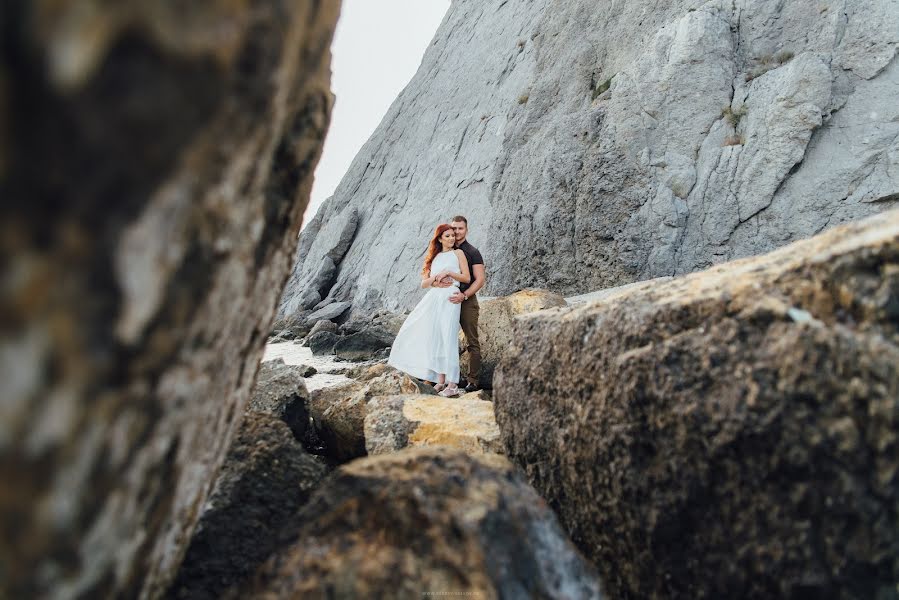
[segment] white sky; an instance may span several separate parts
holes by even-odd
[[[324,146],[322,157],[316,171],[310,202],[304,220],[304,225],[310,220],[322,202],[332,194],[357,153],[377,127],[393,101],[417,71],[424,53],[450,5],[450,0],[344,0],[332,47],[332,86],[336,99],[329,131]]]

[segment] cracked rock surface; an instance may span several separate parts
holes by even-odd
[[[349,301],[355,310],[412,308],[419,298],[418,277],[427,237],[437,223],[461,213],[470,218],[470,241],[482,251],[489,273],[488,296],[504,295],[526,287],[544,288],[568,296],[650,278],[684,274],[732,259],[766,252],[831,227],[889,209],[899,202],[899,66],[899,14],[895,0],[838,0],[830,2],[777,3],[754,0],[679,0],[648,3],[530,0],[454,1],[418,71],[354,161],[342,183],[305,230],[292,279],[282,301],[281,312],[311,308],[318,302]],[[314,294],[299,282],[316,282]]]

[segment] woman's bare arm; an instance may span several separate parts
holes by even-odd
[[[463,252],[457,249],[455,252],[459,261],[459,263],[462,273],[448,272],[448,275],[457,281],[467,284],[471,281],[470,271],[469,273],[468,265]]]

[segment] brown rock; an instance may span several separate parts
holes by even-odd
[[[365,444],[364,423],[367,403],[375,396],[426,393],[429,387],[406,375],[390,368],[380,375],[364,382],[354,381],[337,386],[316,390],[311,394],[310,407],[317,432],[325,447],[325,454],[335,460],[343,462],[366,454]]]
[[[369,598],[421,599],[425,594],[466,595],[481,598],[536,598],[599,599],[601,594],[594,570],[566,539],[552,511],[506,460],[496,455],[469,456],[460,451],[444,448],[425,448],[357,460],[336,470],[298,515],[301,527],[294,542],[271,558],[257,574],[254,581],[236,596],[242,598]]]
[[[543,312],[517,321],[511,349],[497,373],[496,414],[506,449],[557,512],[576,543],[598,564],[609,593],[617,597],[662,598],[759,598],[782,597],[859,598],[891,597],[899,580],[899,458],[899,210],[834,230],[764,256],[738,261],[650,287],[642,287],[582,308]]]
[[[526,289],[507,296],[491,299],[480,303],[479,324],[478,329],[482,355],[482,366],[478,384],[484,387],[492,387],[493,374],[497,364],[507,351],[512,340],[513,320],[517,316],[545,309],[566,306],[565,300],[562,296],[545,290]],[[467,360],[463,358],[461,366],[464,376],[467,372]],[[465,348],[464,336],[460,331],[460,347]]]
[[[199,3],[12,0],[4,2],[0,22],[0,254],[0,333],[2,346],[0,460],[4,491],[0,496],[0,598],[156,598],[172,579],[249,396],[281,289],[291,268],[299,230],[330,113],[329,48],[339,3],[217,0]]]
[[[404,395],[375,397],[368,403],[364,420],[364,434],[367,453],[373,455],[394,452],[406,447],[443,445],[456,448],[469,453],[503,453],[499,431],[494,418],[493,403],[481,399],[483,392],[477,392],[457,398],[450,399],[431,395]]]

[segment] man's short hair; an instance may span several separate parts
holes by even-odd
[[[458,215],[453,217],[450,221],[451,223],[460,221],[465,223],[467,226],[468,224],[466,217],[459,215]]]

